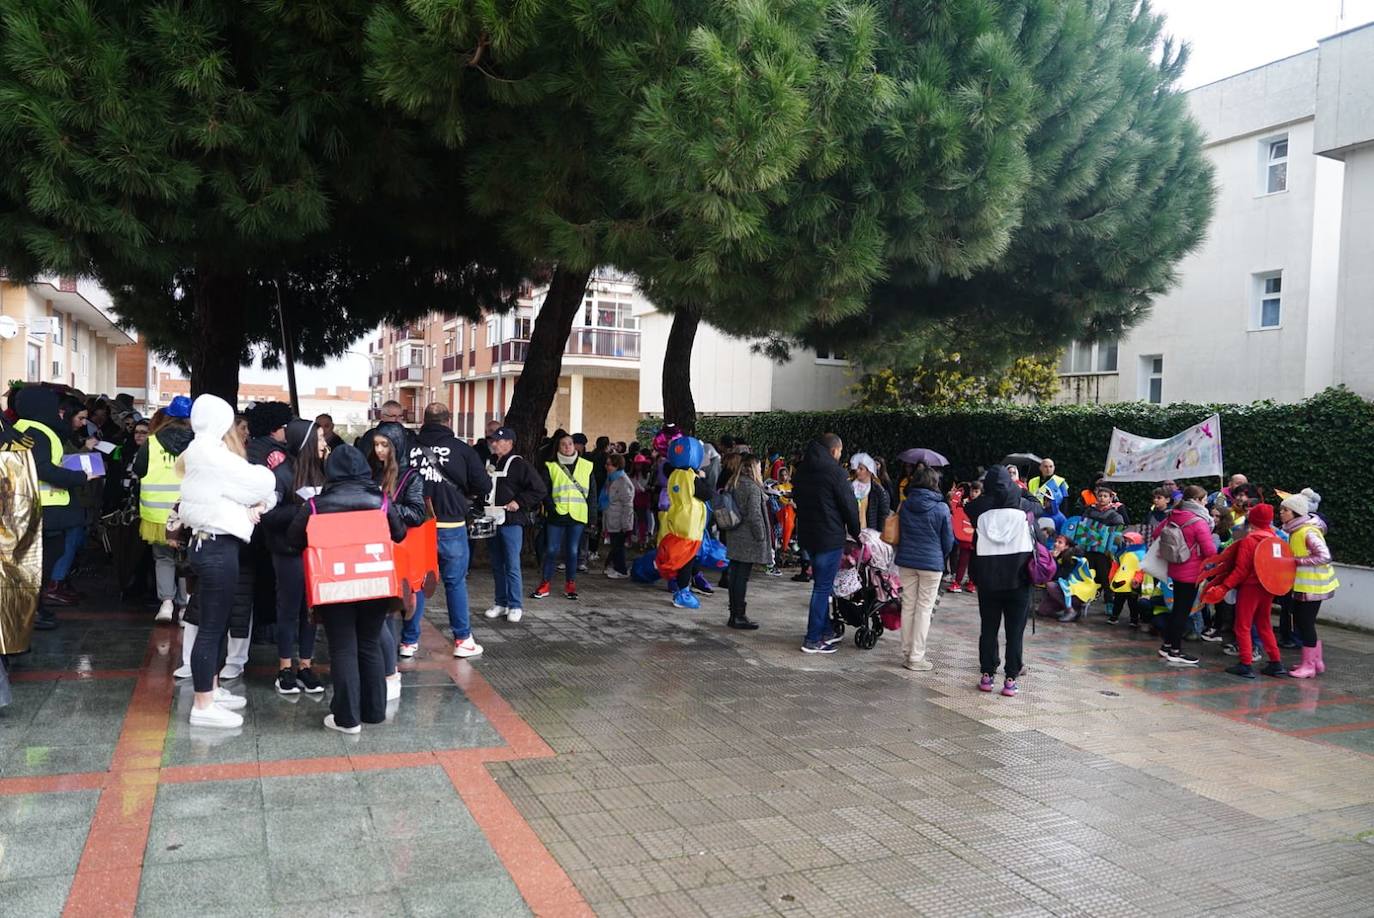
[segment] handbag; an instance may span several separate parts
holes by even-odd
[[[890,545],[897,545],[900,537],[900,531],[899,514],[894,512],[889,514],[883,524],[881,536],[882,541]]]

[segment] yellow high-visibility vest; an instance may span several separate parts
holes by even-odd
[[[42,423],[20,418],[14,425],[16,429],[23,431],[31,430],[44,434],[48,439],[50,446],[50,460],[53,465],[60,465],[64,452],[61,441],[55,432]],[[39,488],[40,506],[45,507],[68,506],[72,500],[69,491],[41,480],[38,482]]]
[[[545,463],[549,471],[552,488],[551,496],[556,513],[570,517],[577,522],[585,524],[588,520],[588,501],[593,470],[592,462],[579,457],[572,467],[571,478],[558,460]]]
[[[148,473],[140,480],[139,513],[142,520],[160,527],[165,527],[171,510],[180,498],[181,478],[176,471],[176,459],[162,445],[155,435],[148,438]]]
[[[1293,591],[1300,594],[1324,594],[1334,592],[1340,585],[1332,565],[1328,563],[1314,566],[1298,566]],[[1308,531],[1315,531],[1321,536],[1321,528],[1313,524],[1306,524],[1293,532],[1290,536],[1289,546],[1295,558],[1302,558],[1310,555],[1306,540]]]

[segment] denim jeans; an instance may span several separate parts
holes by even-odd
[[[523,586],[521,566],[521,555],[524,531],[522,525],[504,525],[497,527],[495,536],[489,540],[489,555],[494,585],[494,605],[509,609],[519,609],[523,607]]]
[[[65,581],[73,567],[80,549],[85,544],[87,535],[85,523],[64,530],[65,540],[62,554],[57,559],[51,573],[51,580],[58,582]]]
[[[438,528],[438,553],[440,573],[443,581],[450,625],[455,639],[461,641],[470,636],[468,593],[466,581],[470,560],[470,547],[466,527]]]
[[[424,592],[416,592],[414,596],[415,608],[412,616],[402,623],[400,642],[408,644],[419,644],[420,628],[423,619],[426,597]]]
[[[220,534],[213,538],[193,538],[188,554],[190,566],[197,576],[198,627],[191,655],[191,665],[194,691],[200,693],[213,691],[221,643],[227,629],[230,615],[235,602],[240,580],[240,552],[245,543],[230,535]]]
[[[561,548],[565,553],[564,561],[566,566],[565,579],[568,583],[576,580],[580,539],[585,528],[584,524],[575,523],[568,525],[550,523],[546,526],[547,538],[547,548],[543,562],[542,578],[544,582],[552,581]]]
[[[813,583],[809,608],[808,626],[805,640],[812,643],[819,641],[828,630],[830,598],[842,555],[842,549],[837,549],[811,554]]]
[[[316,637],[316,627],[311,618],[310,610],[306,602],[303,556],[299,554],[283,554],[274,552],[271,556],[276,582],[276,621],[275,628],[279,659],[289,660],[293,658],[293,651],[298,647],[300,660],[312,660]]]

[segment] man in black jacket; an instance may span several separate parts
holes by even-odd
[[[811,555],[814,580],[809,611],[808,627],[802,650],[807,653],[834,653],[839,640],[828,627],[829,605],[847,534],[857,540],[861,529],[856,498],[840,460],[843,447],[841,439],[833,433],[826,433],[808,445],[803,461],[794,479],[793,494],[797,515],[797,538],[800,546]]]
[[[491,452],[487,470],[494,485],[494,493],[489,492],[487,514],[497,516],[501,520],[489,545],[495,596],[494,605],[483,613],[488,620],[505,616],[509,622],[518,623],[523,615],[523,586],[521,570],[521,555],[524,529],[531,521],[531,510],[538,507],[548,493],[541,476],[521,457],[514,454],[515,434],[510,428],[501,427],[489,433],[487,438]]]
[[[425,495],[430,501],[436,517],[440,574],[444,582],[449,617],[454,639],[454,656],[464,658],[480,655],[483,649],[471,636],[466,578],[471,558],[465,520],[472,501],[486,495],[491,490],[491,481],[474,449],[456,437],[450,426],[451,411],[444,403],[436,402],[426,406],[423,424],[410,450],[410,464],[420,471],[425,481]]]

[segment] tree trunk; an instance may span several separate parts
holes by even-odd
[[[517,436],[516,449],[528,459],[534,460],[549,411],[556,395],[562,360],[573,322],[581,309],[591,270],[577,271],[560,266],[553,273],[547,295],[534,323],[522,372],[516,382],[510,408],[504,419],[505,425],[512,428]]]
[[[665,423],[676,423],[687,435],[695,435],[696,410],[691,388],[691,359],[695,338],[700,321],[700,313],[694,309],[685,309],[675,313],[665,351],[662,375],[662,394]]]
[[[218,396],[237,408],[240,361],[244,343],[247,279],[240,275],[198,271],[195,294],[195,306],[188,363],[190,370],[190,389],[192,398],[207,393]]]

